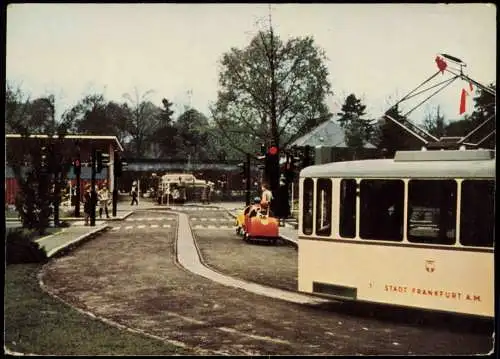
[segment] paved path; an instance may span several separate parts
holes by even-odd
[[[126,211],[117,212],[117,217],[107,220],[96,220],[96,226],[85,226],[84,221],[80,218],[75,218],[71,221],[71,225],[54,234],[43,237],[36,240],[40,247],[44,249],[47,254],[47,257],[51,257],[68,247],[75,245],[89,237],[95,234],[110,228],[109,223],[112,221],[123,220],[130,216],[134,211],[124,210]]]
[[[76,244],[81,241],[94,234],[102,231],[109,227],[107,224],[103,224],[94,227],[86,226],[72,226],[65,228],[61,231],[52,235],[41,238],[35,241],[47,252],[47,257],[51,257],[60,251],[69,246]]]
[[[257,294],[301,304],[317,304],[329,301],[302,294],[278,289],[244,281],[233,278],[214,271],[206,267],[201,261],[197,249],[189,224],[188,216],[183,213],[179,213],[179,220],[177,240],[177,256],[180,264],[188,270],[194,273],[224,285],[240,288]]]

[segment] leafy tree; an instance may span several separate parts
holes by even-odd
[[[134,98],[129,94],[124,94],[124,97],[127,101],[123,108],[131,114],[127,125],[127,131],[131,137],[131,145],[134,150],[134,154],[140,157],[144,156],[147,152],[151,150],[148,146],[148,143],[153,137],[155,126],[155,122],[158,117],[159,112],[159,108],[149,101],[148,96],[154,91],[150,90],[141,95],[140,95],[136,87],[134,90]]]
[[[375,136],[377,144],[377,146],[386,157],[393,157],[397,150],[403,150],[418,149],[424,144],[417,139],[402,127],[387,119],[382,119],[377,127]],[[389,116],[401,124],[406,125],[407,121],[406,117],[402,115],[397,104],[386,111],[385,115]]]
[[[355,94],[350,94],[346,99],[341,109],[340,117],[338,121],[345,132],[346,141],[348,146],[354,150],[354,157],[363,149],[366,143],[370,141],[373,131],[371,121],[364,119],[366,106],[362,104],[361,100],[356,98]]]
[[[440,138],[446,135],[446,124],[444,116],[440,113],[440,106],[438,106],[436,110],[436,114],[434,115],[430,113],[426,113],[424,121],[424,129],[431,134],[437,138]]]
[[[326,97],[331,93],[324,51],[316,47],[311,37],[289,39],[285,44],[272,30],[260,31],[245,49],[233,48],[223,55],[221,62],[222,69],[219,75],[220,89],[217,102],[211,109],[212,115],[221,134],[241,152],[255,153],[255,149],[260,143],[275,144],[284,149],[292,141],[331,117],[325,102]]]
[[[483,139],[496,128],[496,122],[495,118],[496,114],[495,107],[495,96],[488,92],[480,88],[478,94],[473,100],[474,102],[474,112],[470,115],[466,115],[460,120],[451,122],[446,125],[446,135],[449,136],[463,137],[469,134],[488,119],[492,119],[470,136],[465,142],[472,143],[477,143]],[[491,136],[481,144],[482,147],[491,148],[495,148],[495,136]],[[495,85],[491,83],[488,87],[493,90],[495,90]]]
[[[102,94],[91,94],[86,96],[70,109],[63,115],[64,119],[74,124],[71,130],[80,134],[97,135],[116,135],[117,133],[115,119],[109,117],[109,109],[107,109],[108,104]]]
[[[50,95],[32,100],[25,96],[21,88],[15,86],[7,81],[6,87],[5,110],[6,132],[13,133],[55,133],[56,127],[54,96]]]
[[[50,216],[54,213],[54,219],[56,226],[58,223],[58,209],[60,201],[60,188],[69,169],[69,161],[65,158],[64,147],[60,144],[67,130],[67,123],[59,123],[54,120],[54,96],[35,100],[34,104],[23,100],[23,92],[19,89],[6,94],[6,122],[12,132],[21,134],[22,148],[17,140],[12,140],[6,149],[7,162],[13,173],[20,189],[16,197],[16,207],[24,227],[38,230],[42,235],[49,224]],[[47,134],[49,138],[28,138],[33,134]],[[38,126],[31,124],[33,119],[37,119],[42,122]],[[42,147],[48,149],[45,153],[46,159],[42,160]],[[59,138],[53,138],[52,134],[58,134]],[[44,161],[47,166],[41,166]],[[54,212],[51,207],[52,203],[54,207]]]
[[[183,158],[187,158],[188,155],[193,160],[205,160],[210,158],[208,153],[209,143],[209,136],[207,132],[209,125],[207,117],[195,109],[189,109],[182,114],[181,114],[175,124],[175,127],[177,131],[177,136],[180,141],[180,145],[177,155]]]
[[[478,125],[492,116],[495,116],[496,112],[495,108],[496,102],[495,95],[483,89],[479,88],[478,91],[478,95],[474,99],[474,110],[471,116],[471,120]],[[495,84],[491,83],[488,87],[495,92]]]

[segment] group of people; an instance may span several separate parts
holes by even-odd
[[[109,214],[108,209],[111,199],[109,190],[105,181],[98,190],[97,193],[97,199],[96,203],[93,203],[91,194],[92,190],[90,183],[86,185],[84,194],[83,198],[84,210],[84,215],[85,225],[89,225],[92,208],[94,205],[94,209],[98,203],[99,205],[99,218],[103,218],[102,217],[104,211],[106,218],[110,218]]]

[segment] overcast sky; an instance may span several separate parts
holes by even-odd
[[[218,85],[218,64],[222,55],[232,47],[244,48],[259,29],[268,27],[269,6],[264,4],[12,4],[7,9],[7,79],[19,85],[33,97],[55,93],[57,104],[57,116],[77,102],[85,94],[102,91],[108,100],[122,101],[124,93],[155,91],[149,98],[157,104],[165,97],[176,104],[176,116],[184,105],[190,105],[208,115],[208,106],[216,100]],[[335,95],[327,101],[332,111],[336,113],[348,94],[353,93],[364,100],[369,116],[378,116],[388,108],[388,101],[405,95],[437,70],[434,60],[438,53],[447,53],[461,58],[467,65],[465,73],[481,83],[496,82],[496,6],[489,4],[282,4],[273,4],[271,8],[273,27],[283,40],[293,37],[313,36],[316,45],[324,49],[328,58],[329,78]],[[440,104],[448,120],[458,118],[460,91],[468,85],[458,79],[412,117],[416,123],[421,119],[423,112]],[[424,99],[424,94],[403,105],[403,109],[409,109]],[[444,74],[439,80],[450,77]]]

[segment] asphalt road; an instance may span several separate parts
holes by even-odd
[[[177,217],[162,211],[139,211],[126,221],[112,223],[112,229],[65,256],[54,260],[45,267],[43,279],[47,285],[74,305],[127,326],[139,329],[163,338],[174,340],[197,349],[200,353],[244,355],[381,355],[480,354],[489,352],[492,347],[492,323],[448,315],[437,315],[416,311],[336,302],[318,306],[292,304],[284,301],[257,295],[241,289],[227,287],[195,275],[180,267],[176,260]],[[193,229],[198,245],[208,264],[221,271],[238,269],[241,278],[273,282],[272,275],[262,276],[261,272],[280,273],[274,280],[282,279],[288,289],[292,289],[296,263],[296,252],[284,246],[256,246],[242,242],[227,225],[235,223],[224,211],[185,211],[191,215],[191,226],[207,226]]]

